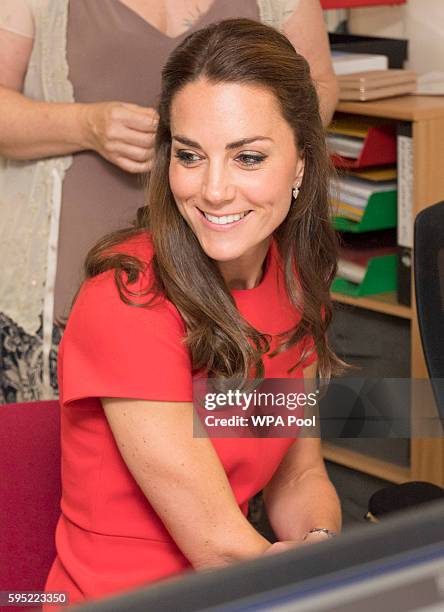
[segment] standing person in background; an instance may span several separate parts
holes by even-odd
[[[337,100],[337,85],[332,69],[321,8],[318,0],[123,0],[1,0],[0,7],[0,207],[1,214],[0,251],[2,270],[0,281],[0,347],[2,364],[0,391],[0,403],[50,398],[57,394],[56,357],[62,328],[52,322],[63,320],[82,277],[82,261],[89,248],[103,233],[126,226],[134,219],[138,208],[144,205],[142,177],[151,170],[161,69],[170,51],[192,30],[228,17],[247,17],[281,28],[298,51],[308,59],[319,94],[324,125],[329,122]]]

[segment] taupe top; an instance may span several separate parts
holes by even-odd
[[[256,0],[215,0],[207,12],[200,17],[188,31],[175,38],[168,37],[118,0],[70,0],[69,7],[67,37],[67,56],[70,80],[73,84],[75,101],[84,103],[117,100],[156,108],[160,91],[161,69],[170,53],[189,33],[213,22],[232,17],[246,17],[259,21],[259,10]],[[129,226],[134,219],[137,209],[144,205],[144,190],[141,176],[125,172],[93,152],[85,151],[74,155],[73,162],[66,174],[63,186],[55,292],[55,320],[68,315],[72,299],[82,280],[84,259],[88,251],[100,237],[111,231]]]

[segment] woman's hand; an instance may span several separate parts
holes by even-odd
[[[316,532],[314,533],[308,533],[303,540],[294,540],[278,541],[274,543],[265,551],[264,555],[272,554],[276,554],[287,551],[291,549],[297,548],[304,545],[317,543],[326,540],[330,539],[328,535],[321,532]]]
[[[314,532],[310,532],[305,535],[302,542],[301,543],[302,545],[318,543],[327,540],[329,540],[333,537],[321,531],[316,531]]]
[[[264,555],[276,554],[288,551],[289,550],[301,546],[302,542],[291,540],[286,541],[278,541],[272,544],[264,553]]]
[[[142,107],[134,104],[119,102],[104,102],[85,105],[84,123],[86,143],[86,148],[94,150],[107,160],[124,170],[131,173],[142,173],[151,170],[154,155],[154,142],[158,121],[158,114],[155,109]]]

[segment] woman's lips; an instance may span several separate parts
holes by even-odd
[[[231,222],[222,224],[211,221],[206,217],[203,211],[198,208],[202,222],[207,226],[214,230],[221,231],[225,231],[241,224],[250,216],[251,210],[246,212],[246,214],[240,219],[236,221]],[[233,215],[222,215],[219,217],[227,217]],[[215,214],[210,216],[216,216]]]

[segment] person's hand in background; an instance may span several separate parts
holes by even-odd
[[[132,173],[142,173],[151,170],[154,154],[154,142],[158,121],[158,114],[155,109],[142,107],[134,104],[113,101],[85,105],[84,123],[86,143],[86,148],[94,150],[104,158],[126,171]]]
[[[0,116],[0,156],[18,160],[31,160],[79,152],[85,150],[93,150],[112,163],[131,173],[142,173],[151,169],[158,116],[154,109],[118,101],[91,103],[58,103],[33,99],[23,94],[24,81],[33,45],[33,39],[0,29]]]

